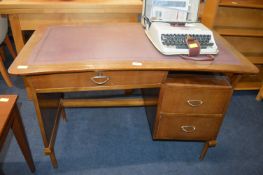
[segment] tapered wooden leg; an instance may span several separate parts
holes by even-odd
[[[55,155],[54,148],[45,148],[44,151],[44,153],[50,157],[51,163],[53,167],[53,168],[57,168],[58,166],[57,160]]]
[[[53,168],[57,168],[58,166],[57,160],[55,154],[54,150],[50,155],[50,157]]]
[[[6,59],[6,56],[3,45],[1,45],[0,48],[0,56],[1,56],[3,61],[7,60]]]
[[[67,122],[67,119],[65,109],[66,108],[62,107],[61,112],[61,116],[64,121]]]
[[[61,97],[60,104],[61,112],[61,116],[64,122],[67,122],[67,119],[65,109],[63,105],[64,93],[63,93]]]
[[[209,147],[217,146],[215,145],[217,144],[216,140],[213,140],[209,141],[205,142],[205,143],[200,156],[199,159],[199,160],[203,160],[207,152]]]
[[[263,84],[259,91],[256,98],[257,101],[261,101],[263,97]]]
[[[5,67],[2,60],[2,58],[0,55],[0,71],[3,77],[3,78],[5,81],[8,87],[12,87],[13,85],[10,79]]]
[[[61,114],[62,116],[61,111],[63,107],[61,103],[61,99],[62,95],[61,93],[55,94],[57,93],[45,93],[41,94],[34,92],[36,91],[31,91],[36,111],[40,129],[41,132],[44,145],[44,153],[50,157],[52,165],[56,169],[58,165],[54,151],[54,147],[56,139],[57,132],[59,121]]]
[[[17,106],[15,106],[14,109],[13,113],[14,117],[14,122],[13,120],[12,128],[14,135],[16,138],[18,145],[19,145],[25,159],[31,171],[31,172],[35,172],[35,167],[31,153],[26,136],[22,121]]]
[[[4,42],[7,46],[8,49],[10,53],[14,60],[16,57],[17,56],[15,51],[8,36],[8,34],[5,38]]]
[[[25,80],[27,79],[23,78],[24,82],[24,86],[27,93],[27,96],[29,100],[33,100],[33,95],[31,94],[33,94],[32,90],[29,85],[29,83]]]
[[[21,27],[19,18],[18,14],[10,14],[9,16],[9,20],[13,36],[16,48],[17,53],[19,53],[22,49],[25,43],[24,44],[24,40]]]

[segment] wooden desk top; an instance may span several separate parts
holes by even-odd
[[[13,108],[15,103],[16,103],[17,97],[17,95],[0,95],[0,137],[1,137],[5,128],[9,121],[9,116],[12,111]]]
[[[116,13],[141,13],[142,7],[142,0],[0,0],[0,13],[4,14],[21,13]]]
[[[17,75],[41,74],[67,72],[95,71],[98,70],[163,70],[186,71],[230,72],[237,73],[257,73],[258,69],[224,40],[224,39],[215,33],[215,37],[219,48],[219,53],[213,63],[209,62],[196,62],[182,59],[178,56],[165,56],[158,52],[147,38],[141,25],[137,23],[130,23],[122,24],[96,24],[85,26],[55,26],[47,28],[43,28],[36,31],[22,50],[9,69],[9,73]]]

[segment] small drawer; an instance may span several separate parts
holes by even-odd
[[[135,88],[148,87],[159,87],[166,77],[166,71],[104,71],[102,72],[89,72],[73,73],[51,74],[47,75],[35,76],[26,77],[26,80],[31,87],[40,91],[48,91],[48,89],[56,90],[60,92],[67,91],[76,90],[80,91],[81,90],[86,90],[121,89]]]
[[[173,113],[196,114],[194,113],[203,114],[221,114],[225,113],[228,104],[231,98],[232,94],[232,88],[229,84],[225,84],[217,85],[213,84],[215,80],[211,79],[211,83],[205,84],[191,83],[191,79],[189,78],[187,83],[171,83],[169,82],[162,85],[161,89],[162,101],[161,99],[160,111],[166,113]]]
[[[166,114],[160,114],[159,120],[157,122],[156,129],[154,134],[154,138],[157,139],[167,139],[190,140],[206,140],[215,139],[217,135],[221,125],[221,123],[223,119],[222,115],[188,115]]]

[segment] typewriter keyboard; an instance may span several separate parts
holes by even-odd
[[[188,35],[184,34],[183,34],[162,34],[161,37],[161,41],[163,45],[168,46],[174,46],[178,49],[188,49],[186,42],[186,37],[189,36],[199,41],[200,45],[201,45],[201,49],[206,49],[206,48],[214,45],[214,43],[210,43],[211,37],[210,35],[191,34]]]

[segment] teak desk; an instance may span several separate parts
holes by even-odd
[[[194,86],[195,91],[206,93],[199,89],[208,88],[210,92],[220,92],[222,97],[222,90],[227,90],[227,94],[231,95],[231,87],[225,79],[204,79],[196,77],[194,81],[189,82],[187,78],[179,81],[170,74],[181,72],[196,72],[233,73],[237,74],[254,73],[258,71],[256,67],[234,49],[221,37],[215,34],[216,40],[220,50],[219,54],[213,62],[195,62],[182,59],[177,56],[165,56],[159,53],[148,40],[141,25],[133,23],[127,23],[125,24],[102,24],[83,26],[56,26],[47,28],[43,28],[36,31],[22,50],[9,69],[10,74],[23,76],[28,90],[28,95],[32,97],[35,107],[44,145],[44,152],[50,156],[53,166],[57,166],[54,147],[60,115],[65,118],[66,117],[64,107],[115,106],[140,106],[157,105],[157,107],[168,102],[163,96],[169,91],[173,93],[173,86],[177,87],[181,84],[187,84],[191,88]],[[160,97],[152,98],[106,99],[63,99],[64,93],[73,92],[111,90],[126,90],[127,93],[130,89],[149,89],[154,88],[161,89]],[[198,130],[198,128],[187,126],[181,126],[185,133],[192,133],[196,130],[199,135],[201,140],[206,142],[201,158],[203,158],[208,146],[214,146],[218,129],[213,131],[213,136],[208,138],[203,136]],[[219,128],[222,120],[223,113],[226,109],[229,98],[222,101],[223,107],[219,106],[215,108],[217,112],[220,108],[220,115],[216,112],[215,119],[217,123],[215,127]],[[196,100],[188,100],[191,106],[200,106],[204,101]],[[207,120],[202,115],[202,119],[197,121],[205,124]],[[196,120],[191,116],[186,119],[189,121]],[[213,124],[214,119],[209,118],[209,124]],[[182,115],[178,113],[180,123],[182,120]],[[166,124],[161,126],[165,131]],[[204,132],[210,132],[210,130],[201,130]],[[161,138],[157,134],[155,138]],[[210,94],[208,98],[213,99]],[[173,99],[169,99],[173,103]]]
[[[142,10],[142,0],[109,0],[105,1],[93,0],[0,0],[0,14],[9,16],[12,31],[17,51],[18,53],[22,49],[24,45],[24,41],[22,31],[27,30],[35,30],[41,26],[59,24],[79,24],[113,22],[138,22],[138,17]]]

